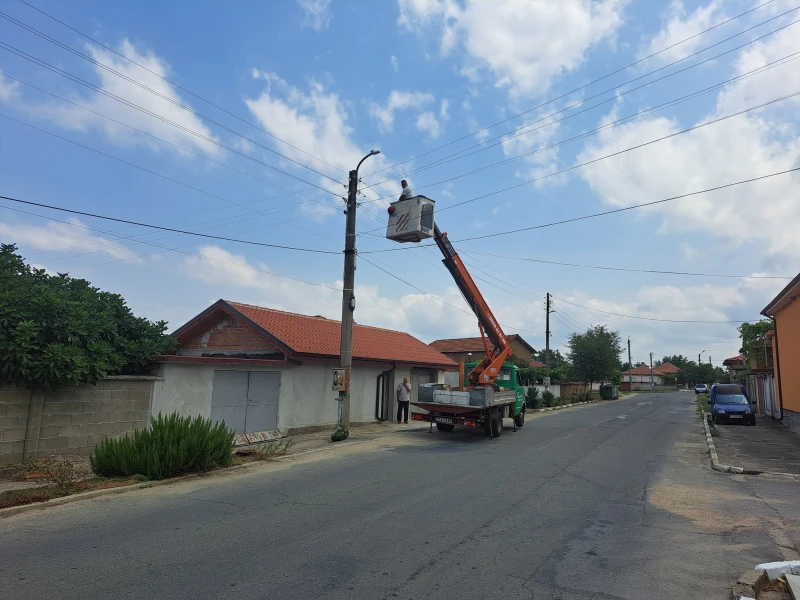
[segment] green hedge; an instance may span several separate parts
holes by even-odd
[[[207,470],[216,466],[230,466],[232,458],[234,431],[221,422],[214,424],[210,420],[199,416],[194,418],[182,416],[173,413],[165,417],[159,413],[158,417],[152,417],[149,429],[135,431],[130,435],[115,439],[109,438],[98,444],[90,458],[92,468],[97,475],[108,477],[129,477],[140,474],[152,480],[162,479],[186,472]]]

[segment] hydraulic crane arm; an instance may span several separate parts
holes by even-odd
[[[512,354],[512,349],[506,336],[462,261],[448,239],[447,234],[440,231],[438,225],[434,224],[434,239],[444,257],[443,263],[447,267],[460,291],[477,318],[486,353],[484,359],[466,376],[471,385],[493,385],[506,358]]]

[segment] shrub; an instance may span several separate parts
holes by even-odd
[[[542,398],[540,390],[533,386],[529,386],[526,396],[526,408],[531,409],[536,409],[541,407],[542,402]]]
[[[152,418],[149,429],[135,431],[131,436],[114,439],[109,438],[98,444],[90,458],[92,467],[96,474],[107,477],[129,477],[140,474],[151,480],[159,480],[185,472],[202,471],[217,466],[229,466],[232,461],[234,431],[221,422],[212,425],[211,420],[199,416],[194,418],[181,416],[175,413],[165,417],[160,414]]]
[[[542,402],[543,406],[548,407],[552,407],[556,405],[556,399],[554,395],[551,391],[547,390],[542,393]]]
[[[23,464],[23,471],[29,474],[43,474],[45,480],[53,484],[59,493],[64,495],[72,493],[78,478],[73,465],[69,459],[61,459],[54,457],[48,457]]]
[[[345,428],[337,429],[331,436],[331,441],[334,442],[343,441],[349,437],[349,431]]]

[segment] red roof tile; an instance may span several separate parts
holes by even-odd
[[[742,354],[737,355],[739,356],[727,358],[723,362],[723,366],[743,366],[744,362],[744,358]]]
[[[430,346],[443,353],[452,352],[484,352],[484,347],[481,337],[468,337],[464,338],[442,339],[431,342]],[[507,336],[510,341],[513,340],[517,341],[524,345],[531,353],[536,351],[518,334],[512,334]]]
[[[229,301],[221,301],[214,305],[226,305],[242,315],[264,332],[284,345],[295,355],[310,355],[339,358],[341,327],[340,321],[314,316],[310,316]],[[393,361],[418,365],[442,366],[451,367],[456,365],[451,359],[407,333],[363,325],[355,324],[353,334],[353,358],[368,360]],[[176,331],[177,336],[198,318]]]
[[[639,367],[635,367],[634,369],[622,372],[622,375],[635,375],[633,376],[642,375],[650,375],[650,366],[641,366]],[[653,372],[654,376],[662,375],[663,373],[658,373],[654,367]]]
[[[663,374],[676,374],[681,370],[673,364],[668,362],[665,362],[658,366],[659,367],[654,367],[654,373],[657,372]]]

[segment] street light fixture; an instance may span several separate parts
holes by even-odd
[[[342,297],[342,311],[340,353],[340,367],[346,369],[348,382],[352,379],[348,376],[352,366],[352,346],[354,313],[356,306],[354,291],[354,279],[356,264],[356,223],[358,171],[362,163],[371,156],[380,154],[379,150],[373,149],[360,160],[355,170],[349,171],[349,181],[346,214],[346,237],[345,244],[344,281]],[[350,392],[348,383],[345,390],[339,392],[339,407],[338,430],[345,430],[349,427],[350,413]]]

